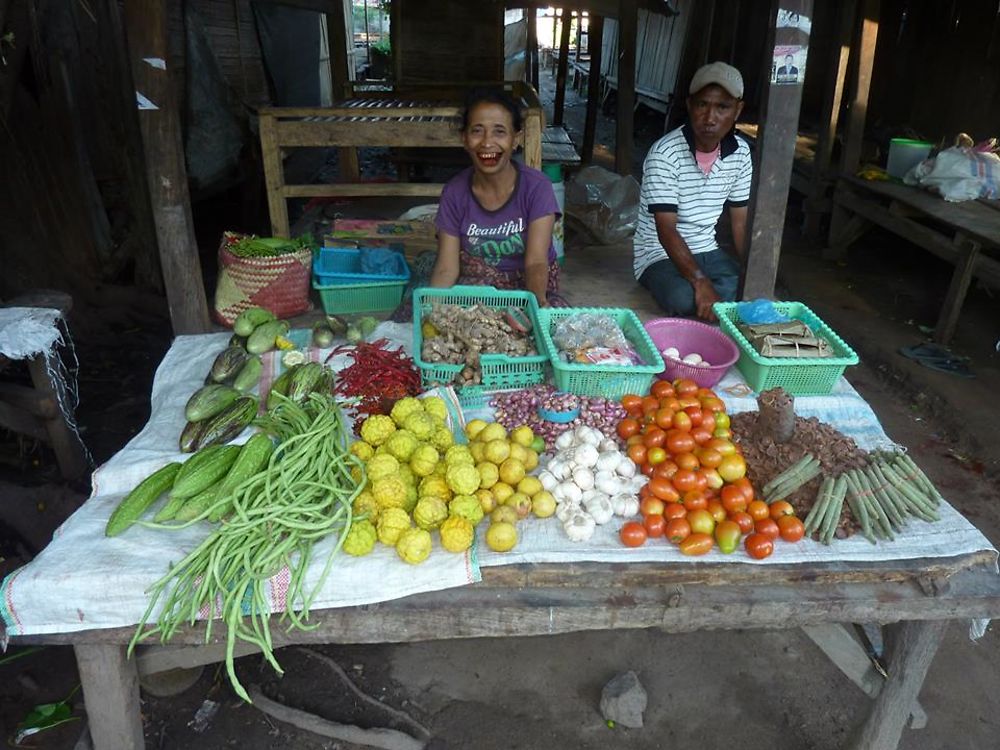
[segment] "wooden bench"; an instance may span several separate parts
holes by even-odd
[[[874,226],[879,226],[919,246],[955,266],[954,272],[935,327],[934,340],[943,344],[950,340],[955,330],[963,302],[972,279],[976,277],[996,288],[1000,288],[1000,261],[988,254],[1000,250],[1000,210],[980,201],[949,202],[922,189],[888,181],[868,181],[848,175],[838,180],[833,196],[833,210],[826,258],[843,259],[849,246]]]

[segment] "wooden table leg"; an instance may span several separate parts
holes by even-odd
[[[81,680],[91,736],[95,750],[144,750],[145,746],[140,708],[139,680],[135,661],[127,659],[126,646],[113,644],[81,644],[74,647]]]
[[[905,725],[922,686],[927,672],[947,629],[948,621],[911,621],[887,626],[886,652],[887,668],[889,675],[866,720],[860,729],[853,745],[854,750],[893,750],[897,747]]]
[[[53,450],[62,475],[67,479],[78,479],[86,476],[90,468],[85,447],[77,433],[71,429],[62,412],[57,408],[55,414],[44,421],[50,444]],[[39,354],[29,360],[28,367],[34,389],[41,399],[57,404],[67,404],[68,397],[63,383],[51,377],[47,369],[45,355]]]
[[[959,253],[949,287],[938,318],[933,337],[936,342],[946,344],[951,338],[955,331],[963,302],[971,282],[976,262],[981,248],[978,243],[967,241],[961,236],[956,238],[956,244],[959,248]]]

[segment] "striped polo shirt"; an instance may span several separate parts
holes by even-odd
[[[731,132],[722,139],[719,154],[707,176],[696,163],[693,134],[688,124],[665,135],[651,146],[644,163],[638,221],[633,243],[633,261],[635,278],[639,279],[647,267],[660,260],[669,259],[657,236],[654,213],[673,212],[678,215],[677,229],[693,255],[718,249],[715,228],[724,206],[740,207],[748,205],[752,175],[751,149],[746,142]]]

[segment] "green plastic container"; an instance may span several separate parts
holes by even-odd
[[[364,282],[330,285],[318,285],[314,277],[312,285],[319,292],[322,305],[326,314],[343,314],[364,313],[394,310],[400,303],[408,281],[372,282]]]
[[[719,320],[721,329],[736,342],[741,352],[737,366],[750,388],[756,393],[781,386],[791,395],[829,395],[847,367],[858,364],[860,358],[835,332],[804,304],[796,302],[774,302],[777,312],[804,323],[818,336],[828,340],[834,351],[834,357],[805,359],[762,357],[736,326],[740,321],[736,303],[721,302],[713,304],[713,308]]]
[[[488,286],[458,285],[450,288],[417,288],[413,293],[414,359],[420,372],[423,386],[429,387],[441,384],[452,384],[463,368],[460,364],[427,363],[422,357],[422,321],[433,303],[457,304],[467,307],[482,304],[493,309],[502,310],[512,306],[525,311],[533,326],[533,334],[538,355],[517,358],[499,354],[483,354],[480,358],[482,384],[458,389],[459,399],[463,406],[475,406],[485,404],[485,393],[492,390],[518,388],[545,382],[548,361],[540,333],[537,301],[533,293],[522,291],[507,291]]]
[[[583,396],[595,396],[616,400],[627,394],[643,395],[647,393],[656,375],[664,370],[664,362],[659,352],[633,311],[622,308],[543,308],[538,311],[539,322],[546,351],[553,368],[555,384],[559,390]],[[589,313],[610,315],[622,329],[625,336],[632,344],[639,356],[645,364],[624,366],[575,364],[562,361],[551,337],[551,328],[554,323],[564,318],[581,313]]]

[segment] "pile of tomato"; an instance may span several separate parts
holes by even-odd
[[[625,442],[628,456],[650,480],[640,491],[640,510],[643,520],[625,523],[619,535],[626,546],[639,547],[650,538],[664,538],[679,546],[681,553],[701,556],[717,546],[722,553],[733,553],[741,543],[752,558],[764,559],[773,553],[776,540],[796,542],[804,537],[804,523],[794,515],[794,509],[786,500],[769,504],[758,498],[746,474],[746,464],[738,445],[731,440],[730,421],[723,402],[712,389],[702,388],[690,379],[655,380],[648,395],[625,395],[620,401],[627,414],[617,425],[617,435]]]

